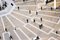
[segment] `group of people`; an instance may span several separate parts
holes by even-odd
[[[39,29],[42,29],[43,28],[43,24],[40,24],[39,27]],[[35,40],[39,40],[40,39],[38,35]],[[41,16],[40,20],[42,23],[43,20]],[[26,19],[27,23],[29,23],[29,19]],[[54,33],[58,34],[60,32],[57,31]],[[34,18],[33,20],[34,24],[36,21]],[[31,14],[31,10],[29,10],[29,14]],[[38,15],[38,12],[36,12],[36,15]],[[33,40],[34,40],[34,39],[33,38]]]
[[[40,24],[39,26],[40,30],[43,26],[43,24]],[[27,20],[26,18],[27,24],[29,22],[28,18]],[[33,20],[34,24],[36,21],[34,18]],[[29,10],[29,14],[31,14],[31,10]],[[36,10],[36,15],[38,15],[38,12]],[[41,23],[42,21],[42,16],[40,19]]]
[[[41,38],[38,36],[34,39],[32,40],[39,40]],[[39,27],[40,30],[43,26],[43,24],[40,24]],[[27,23],[29,23],[29,19],[26,19]],[[36,21],[34,18],[33,20],[34,24]],[[29,14],[31,14],[31,10],[29,10]],[[38,12],[36,10],[36,15],[38,15]],[[42,23],[42,16],[40,19]]]
[[[2,3],[2,7],[0,4],[0,11],[5,9],[7,6],[7,2],[5,1]]]
[[[7,7],[7,2],[5,0],[2,4],[2,7],[0,4],[0,11],[3,10]],[[11,6],[13,6],[13,3],[11,3]]]

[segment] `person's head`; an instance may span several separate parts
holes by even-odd
[[[37,36],[37,39],[39,39],[39,36]]]
[[[43,26],[43,24],[40,25]]]
[[[5,31],[7,31],[7,28],[5,28]]]

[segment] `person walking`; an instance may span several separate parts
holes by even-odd
[[[13,3],[11,3],[11,6],[13,6]]]
[[[19,7],[18,5],[18,9],[19,11]]]
[[[39,26],[40,30],[43,26],[43,24],[39,25]]]
[[[10,37],[10,40],[11,40],[14,38],[10,35],[9,39]]]
[[[26,19],[26,20],[28,24],[28,19]]]
[[[53,10],[52,6],[51,9],[52,10]]]
[[[38,12],[36,10],[36,15],[38,15]]]
[[[56,34],[58,34],[58,31],[56,31]]]
[[[29,10],[29,14],[31,14],[31,10]]]
[[[6,27],[5,29],[6,33],[8,31]]]
[[[35,19],[33,19],[34,24],[35,23]]]
[[[42,11],[42,6],[41,9]]]
[[[40,19],[42,23],[42,16]]]

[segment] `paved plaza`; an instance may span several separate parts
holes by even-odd
[[[60,40],[60,8],[59,10],[60,3],[59,5],[60,1],[60,0],[56,0],[56,2],[58,9],[53,9],[54,5],[53,6],[54,1],[50,3],[49,2],[46,6],[44,3],[44,0],[28,0],[24,1],[20,0],[11,0],[11,1],[13,4],[13,6],[9,5],[7,9],[11,9],[10,10],[6,10],[6,13],[5,11],[1,13],[0,14],[0,40]],[[37,38],[39,39],[36,39]]]

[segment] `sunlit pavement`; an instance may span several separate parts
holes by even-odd
[[[22,0],[17,0],[13,2],[16,4],[16,6],[15,9],[10,14],[3,16],[0,17],[0,29],[1,31],[0,32],[1,39],[0,40],[11,40],[9,39],[9,35],[11,35],[12,36],[12,40],[35,40],[34,38],[36,38],[36,36],[39,36],[40,39],[39,40],[60,40],[60,12],[59,9],[53,10],[50,9],[50,7],[48,7],[49,4],[48,5],[44,5],[42,0],[41,1],[38,0],[38,1],[36,2],[36,0],[28,0],[29,1],[23,2]],[[38,3],[40,7],[42,6],[42,11],[41,8],[38,9],[37,6]],[[42,28],[40,30],[39,25],[41,25],[42,24]],[[5,31],[5,28],[7,28],[7,32]],[[31,10],[31,12],[29,13],[29,10]],[[9,32],[8,34],[4,34],[6,33]],[[40,5],[40,1],[42,5]],[[18,10],[18,6],[19,6],[19,10]],[[36,14],[36,10],[38,13]],[[41,18],[42,18],[42,21],[41,21]],[[34,20],[36,21],[34,22]],[[27,21],[27,20],[29,20]],[[8,35],[8,34],[10,34]],[[42,5],[43,5],[43,6]],[[57,31],[57,32],[56,32]]]

